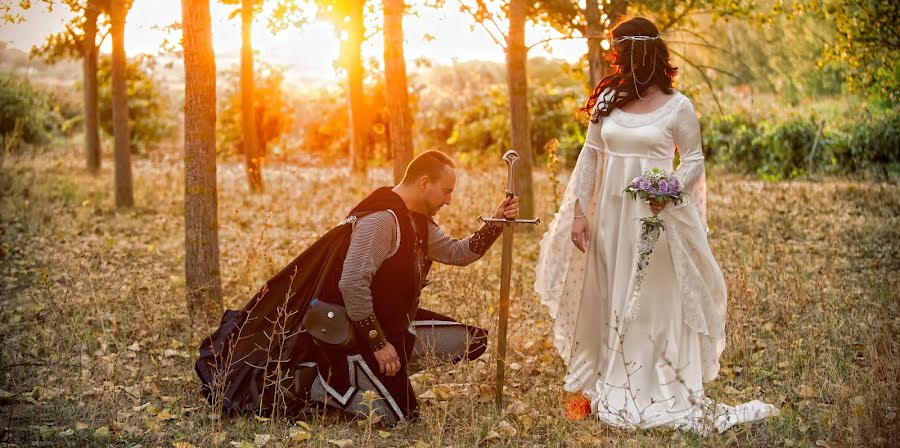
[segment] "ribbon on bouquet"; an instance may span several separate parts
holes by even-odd
[[[626,323],[632,322],[635,318],[640,308],[639,298],[642,286],[650,260],[650,257],[662,231],[665,230],[663,219],[658,216],[640,218],[642,224],[640,238],[637,244],[638,253],[636,269],[632,283],[632,292],[626,303],[624,315]]]

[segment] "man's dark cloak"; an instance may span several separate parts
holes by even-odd
[[[405,329],[416,313],[419,294],[430,264],[422,258],[427,251],[427,217],[408,211],[401,198],[387,186],[373,192],[352,210],[347,218],[315,242],[271,279],[241,310],[229,310],[224,313],[220,327],[202,342],[195,369],[202,382],[202,390],[207,399],[226,413],[254,412],[259,414],[282,413],[292,414],[306,406],[309,399],[309,387],[318,372],[327,371],[328,383],[342,391],[348,387],[346,358],[337,350],[321,350],[307,332],[301,330],[301,321],[313,296],[329,302],[343,303],[338,286],[344,261],[349,245],[353,221],[376,211],[391,210],[397,218],[400,228],[400,249],[383,263],[373,278],[372,291],[375,314],[382,326],[388,341],[395,345],[404,367],[412,348],[413,338]],[[318,369],[299,369],[305,362],[318,364]],[[396,386],[405,390],[404,397],[411,390],[407,382]],[[375,361],[367,347],[358,350]],[[407,397],[415,408],[415,396]]]

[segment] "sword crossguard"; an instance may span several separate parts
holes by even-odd
[[[522,219],[512,220],[500,218],[486,218],[479,216],[479,221],[485,223],[492,223],[496,222],[500,223],[519,224],[540,224],[540,218],[528,219]]]

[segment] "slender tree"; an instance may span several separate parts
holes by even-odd
[[[124,47],[124,30],[129,4],[128,0],[112,0],[110,6],[111,34],[113,47],[112,52],[112,92],[115,165],[115,202],[117,207],[129,207],[134,205],[130,152],[128,117],[128,100],[126,82],[126,55]]]
[[[347,32],[348,38],[343,43],[344,60],[346,65],[348,85],[349,119],[351,130],[350,161],[351,173],[362,174],[366,173],[367,167],[368,129],[369,115],[366,109],[363,83],[365,74],[361,52],[362,43],[365,37],[364,14],[364,0],[347,0]]]
[[[98,173],[102,164],[99,134],[100,128],[98,116],[98,53],[99,43],[97,37],[102,42],[108,30],[101,29],[99,19],[108,11],[110,0],[42,0],[46,7],[51,8],[63,3],[75,16],[65,26],[65,30],[48,36],[44,45],[32,47],[32,55],[52,64],[64,58],[82,59],[83,77],[85,150],[86,168],[93,173]]]
[[[242,43],[240,76],[241,94],[242,147],[245,157],[250,190],[255,193],[263,193],[264,185],[261,170],[262,155],[260,151],[260,146],[257,141],[257,131],[256,114],[254,110],[254,89],[253,52],[251,38],[254,13],[254,0],[241,0]]]
[[[182,0],[182,18],[185,77],[184,142],[185,201],[185,264],[188,310],[190,315],[213,325],[222,313],[222,291],[219,267],[216,167],[216,80],[215,59],[213,49],[209,0]]]
[[[528,110],[527,87],[527,73],[526,69],[528,49],[525,44],[525,31],[528,3],[524,0],[510,0],[509,7],[509,31],[507,37],[507,69],[510,110],[511,147],[519,152],[520,158],[516,172],[516,184],[519,191],[521,214],[525,217],[534,217],[533,174],[533,157]]]
[[[386,100],[388,113],[390,136],[389,142],[393,161],[393,172],[394,182],[399,182],[405,173],[406,166],[411,161],[413,153],[412,124],[412,117],[409,105],[408,85],[404,55],[402,22],[406,3],[402,0],[383,0],[384,16],[384,56],[386,91]]]
[[[99,134],[98,103],[98,84],[97,79],[98,57],[98,49],[96,43],[96,38],[98,30],[97,21],[101,11],[101,6],[97,0],[88,0],[84,16],[84,37],[82,42],[83,70],[84,120],[86,165],[88,170],[95,173],[101,168],[101,160]]]

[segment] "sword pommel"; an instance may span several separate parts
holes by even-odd
[[[507,162],[508,166],[508,184],[506,194],[510,197],[515,196],[516,192],[515,185],[515,164],[519,161],[519,156],[516,151],[511,149],[506,152],[503,156],[502,159]]]

